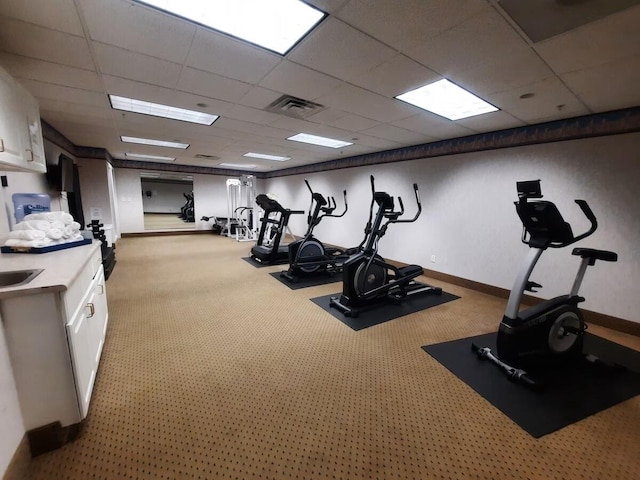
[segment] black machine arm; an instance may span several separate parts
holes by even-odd
[[[418,208],[416,213],[414,217],[410,219],[406,219],[402,220],[397,218],[390,220],[390,223],[410,223],[414,222],[418,219],[420,215],[422,210],[422,206],[419,194],[418,184],[414,183],[413,186],[416,203]],[[404,209],[402,200],[399,196],[398,199],[401,209],[400,215],[404,214]]]
[[[598,226],[597,220],[594,214],[589,206],[585,200],[575,200],[575,201],[581,209],[584,214],[587,218],[590,221],[591,225],[588,231],[574,238],[574,240],[570,243],[574,243],[594,233]]]
[[[333,206],[331,210],[331,213],[324,216],[330,217],[334,217],[337,218],[341,217],[345,215],[348,209],[347,196],[347,192],[345,189],[343,192],[344,203],[345,207],[343,212],[340,214],[333,214],[333,210],[334,211],[336,207],[336,203],[334,198],[330,197],[333,202]]]

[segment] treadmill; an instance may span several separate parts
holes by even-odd
[[[256,202],[259,207],[264,210],[264,215],[261,221],[261,228],[255,245],[251,250],[251,258],[260,263],[268,265],[272,265],[288,263],[289,259],[288,252],[288,244],[281,244],[282,236],[287,229],[290,216],[294,214],[304,214],[304,210],[292,210],[284,208],[280,203],[264,194],[259,194],[256,198]]]

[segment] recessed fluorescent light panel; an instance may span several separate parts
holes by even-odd
[[[126,111],[154,116],[166,118],[193,123],[205,125],[212,125],[219,117],[216,115],[190,110],[124,97],[109,94],[109,98],[113,109]]]
[[[174,157],[162,156],[154,155],[140,154],[132,153],[125,153],[125,158],[132,160],[154,161],[165,162],[172,162],[177,159]]]
[[[245,164],[225,163],[221,163],[218,165],[225,167],[235,168],[248,169],[252,169],[256,168],[256,165],[250,164]]]
[[[135,137],[125,136],[121,136],[121,141],[129,143],[133,143],[140,144],[157,146],[174,148],[185,149],[189,148],[189,144],[177,142],[166,141],[150,139]]]
[[[497,111],[499,109],[446,79],[443,79],[436,82],[405,93],[395,97],[396,98],[431,112],[452,120],[457,120],[486,113]]]
[[[299,0],[221,0],[209,1],[187,0],[135,0],[139,3],[146,4],[256,45],[283,55],[287,52],[324,18],[325,13]]]
[[[318,136],[312,135],[310,134],[300,133],[286,139],[289,140],[323,146],[334,148],[339,148],[351,145],[354,143]]]
[[[275,161],[284,161],[289,160],[292,158],[290,157],[273,155],[258,153],[256,153],[250,152],[245,154],[242,156],[249,157],[263,159]]]

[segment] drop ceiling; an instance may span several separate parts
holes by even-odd
[[[175,164],[218,168],[219,163],[252,164],[264,172],[441,140],[640,105],[640,6],[638,1],[611,2],[602,0],[540,0],[536,2],[480,0],[307,0],[329,16],[284,57],[128,0],[3,0],[0,4],[0,65],[18,79],[39,101],[42,118],[77,146],[106,148],[114,158],[125,159],[125,152],[176,156]],[[498,107],[500,111],[453,122],[395,99],[396,95],[445,77]],[[107,94],[117,95],[220,115],[211,127],[111,110]],[[299,118],[267,109],[285,94],[322,106]],[[352,146],[336,149],[296,143],[285,139],[301,132],[353,142]],[[184,142],[191,144],[185,151],[121,143],[120,135]],[[286,156],[292,160],[278,162],[242,157],[247,151]],[[535,9],[522,10],[524,3]]]

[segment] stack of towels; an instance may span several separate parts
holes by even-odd
[[[57,212],[45,212],[26,215],[23,220],[15,225],[9,234],[9,238],[5,241],[5,246],[16,247],[43,247],[82,240],[83,236],[80,232],[81,227],[79,223],[74,221],[72,216],[65,212],[55,211]]]

